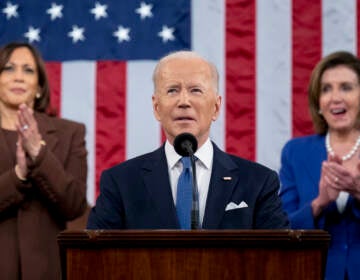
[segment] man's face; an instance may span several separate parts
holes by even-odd
[[[186,132],[193,134],[197,138],[199,147],[203,144],[209,136],[211,122],[216,120],[219,114],[221,98],[216,92],[215,83],[210,66],[204,61],[198,58],[173,58],[163,63],[155,82],[155,93],[152,98],[154,114],[157,120],[161,123],[167,138],[172,144],[176,135]]]

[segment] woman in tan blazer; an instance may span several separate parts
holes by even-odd
[[[58,233],[65,228],[66,222],[74,219],[83,214],[86,208],[86,180],[87,172],[85,140],[85,127],[81,124],[51,116],[47,113],[50,95],[48,81],[45,70],[44,62],[34,47],[26,43],[10,43],[0,49],[0,203],[0,279],[60,279],[60,265],[58,245],[56,238]]]

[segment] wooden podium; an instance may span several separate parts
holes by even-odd
[[[190,231],[168,230],[149,230],[145,231],[131,230],[125,230],[97,231],[86,230],[82,231],[64,231],[58,235],[62,265],[62,277],[69,280],[90,279],[136,279],[173,280],[183,279],[187,280],[224,279],[287,279],[323,279],[328,246],[330,237],[327,232],[319,230],[204,230]]]

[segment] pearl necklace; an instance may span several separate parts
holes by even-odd
[[[352,148],[349,153],[343,156],[342,155],[342,160],[345,161],[349,159],[355,154],[358,149],[360,145],[360,136],[359,136],[356,142]],[[331,146],[330,145],[330,138],[329,131],[326,135],[325,143],[327,151],[330,155],[334,156],[335,154]]]

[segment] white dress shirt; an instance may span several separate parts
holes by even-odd
[[[337,199],[336,200],[336,204],[339,212],[342,213],[344,212],[348,199],[349,195],[349,193],[344,191],[340,191]]]
[[[199,208],[200,222],[202,225],[205,210],[206,202],[209,186],[213,161],[213,147],[209,137],[204,144],[196,151],[195,155],[198,160],[196,160],[196,176],[198,188],[199,198]],[[165,152],[167,160],[168,168],[173,199],[176,205],[177,185],[179,177],[182,171],[181,156],[177,154],[173,146],[166,140],[165,147]]]

